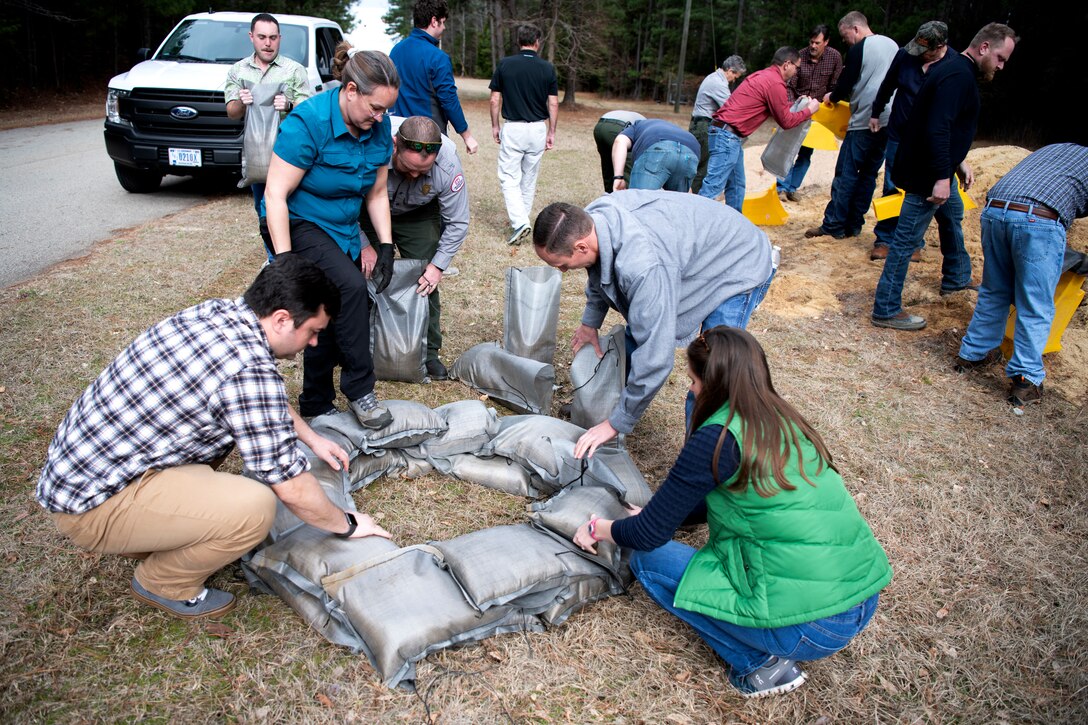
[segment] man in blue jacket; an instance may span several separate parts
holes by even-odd
[[[449,122],[463,139],[469,154],[477,153],[478,144],[471,132],[458,98],[450,57],[439,48],[439,40],[443,34],[448,16],[447,0],[418,0],[413,9],[414,28],[408,37],[397,44],[390,53],[401,79],[398,99],[392,110],[392,114],[400,117],[425,116],[432,118],[444,134]]]

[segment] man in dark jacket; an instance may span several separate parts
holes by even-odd
[[[893,174],[896,184],[906,192],[899,220],[876,291],[871,321],[874,326],[903,330],[918,330],[925,327],[925,319],[902,310],[902,291],[911,256],[920,245],[925,231],[938,208],[957,192],[952,178],[959,175],[966,190],[973,181],[973,175],[965,160],[975,134],[980,108],[978,82],[992,80],[996,71],[1002,69],[1013,51],[1017,39],[1013,30],[1005,25],[991,22],[978,32],[966,51],[935,67],[927,77],[918,93],[897,153]],[[972,287],[970,261],[968,256],[957,269],[943,269],[942,292],[948,293]]]

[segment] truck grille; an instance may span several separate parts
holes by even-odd
[[[241,136],[244,122],[227,118],[223,92],[214,92],[191,90],[137,88],[120,101],[120,115],[130,121],[136,129],[144,132],[174,136],[211,137],[229,138]],[[184,106],[197,110],[196,118],[180,119],[171,116],[170,111],[179,106]]]

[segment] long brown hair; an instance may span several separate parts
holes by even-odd
[[[720,326],[704,332],[687,347],[687,356],[691,371],[701,382],[701,391],[696,398],[689,435],[728,402],[729,414],[717,443],[712,462],[713,476],[719,481],[718,461],[732,417],[739,416],[744,422],[743,441],[739,441],[741,453],[739,473],[730,490],[740,492],[751,484],[760,496],[771,497],[781,490],[795,490],[783,470],[790,455],[796,455],[801,475],[810,485],[814,485],[804,471],[799,433],[812,443],[820,459],[816,474],[826,466],[836,470],[831,456],[822,438],[796,409],[778,395],[774,388],[764,351],[752,335],[739,328]]]

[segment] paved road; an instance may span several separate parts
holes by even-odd
[[[144,223],[202,202],[208,197],[207,189],[187,178],[166,177],[160,190],[153,194],[129,194],[118,183],[104,145],[102,120],[96,120],[0,131],[0,287],[29,278],[55,263],[84,254],[95,242],[111,237],[111,231]]]

